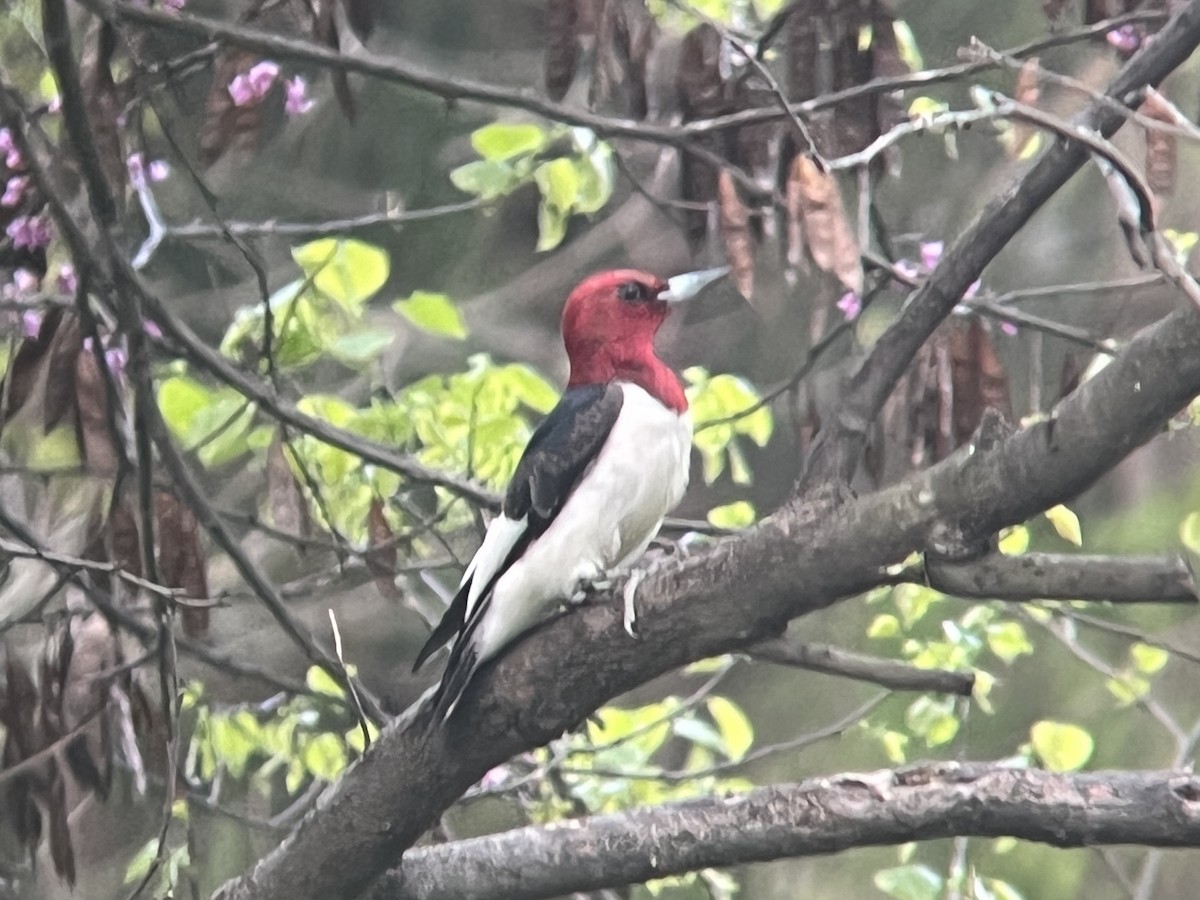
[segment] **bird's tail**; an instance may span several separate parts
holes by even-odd
[[[432,699],[432,713],[428,724],[431,729],[447,721],[452,714],[458,702],[479,666],[478,651],[471,645],[470,634],[463,634],[455,644],[438,687]]]

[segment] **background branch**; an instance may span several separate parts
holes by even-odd
[[[993,765],[952,763],[816,779],[759,789],[738,797],[711,798],[521,829],[409,851],[402,868],[390,870],[369,893],[371,900],[527,900],[635,883],[700,869],[955,836],[1012,837],[1063,847],[1134,843],[1162,847],[1200,847],[1200,778],[1186,773],[1116,771],[1068,774]]]

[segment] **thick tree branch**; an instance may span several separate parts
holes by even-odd
[[[1086,600],[1122,603],[1164,602],[1196,603],[1198,599],[1192,571],[1182,556],[1103,556],[1080,554],[1031,553],[1020,556],[1008,556],[998,553],[967,562],[940,560],[928,554],[924,567],[929,586],[960,597],[1023,601],[1037,599]]]
[[[1112,363],[1060,403],[1050,417],[988,447],[968,447],[897,485],[854,501],[840,502],[838,491],[809,492],[749,531],[716,542],[705,552],[659,565],[645,575],[638,590],[642,636],[635,642],[622,632],[620,587],[521,639],[466,692],[452,720],[442,729],[406,728],[416,715],[411,712],[389,727],[312,816],[248,875],[226,885],[218,895],[229,900],[353,896],[394,861],[466,789],[492,767],[515,754],[547,742],[617,695],[685,663],[749,646],[779,633],[787,621],[884,582],[884,569],[927,545],[931,534],[988,535],[1075,496],[1143,442],[1200,391],[1200,313],[1189,305],[1133,338]],[[972,230],[990,255],[1005,243],[989,237],[992,228],[1007,237],[1032,212],[1031,197],[1041,200],[1074,169],[1071,151],[1051,151],[1051,160],[1068,155],[1066,168],[1038,166],[1027,176],[1035,188],[1016,188],[1007,194],[1026,198],[1013,206],[992,206]],[[1200,2],[1191,2],[1124,73],[1121,84],[1161,77],[1200,40]],[[922,337],[919,328],[936,323],[947,280],[957,283],[966,267],[976,273],[987,260],[966,246],[933,278],[927,301],[910,300],[900,340],[890,339],[891,353]],[[923,310],[914,320],[908,313],[915,304]]]
[[[899,661],[852,652],[825,644],[795,641],[784,638],[775,638],[755,644],[746,652],[755,659],[858,680],[897,690],[943,693],[969,697],[974,689],[975,673],[936,669],[923,669]]]
[[[1115,771],[1071,774],[979,764],[947,764],[811,779],[800,784],[765,787],[734,798],[712,798],[524,828],[410,851],[402,868],[390,870],[368,894],[373,900],[530,900],[637,883],[689,871],[954,836],[1013,837],[1064,848],[1128,843],[1164,847],[1200,847],[1200,777],[1188,773]]]

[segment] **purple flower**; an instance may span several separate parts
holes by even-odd
[[[116,346],[105,350],[105,361],[108,368],[114,377],[118,377],[124,372],[127,362],[127,354],[124,348],[120,346]]]
[[[160,326],[152,320],[143,320],[143,329],[146,334],[153,339],[159,340],[163,340],[163,333]]]
[[[860,314],[862,307],[861,299],[854,291],[848,291],[837,301],[836,306],[843,314],[848,321],[854,320]]]
[[[285,82],[286,99],[285,104],[285,112],[290,116],[300,115],[308,112],[314,105],[314,101],[308,98],[306,93],[307,87],[305,80],[301,75],[297,75]]]
[[[37,250],[45,247],[50,243],[51,237],[49,222],[41,217],[33,216],[17,216],[7,225],[6,234],[12,241],[14,249],[22,249]]]
[[[19,149],[13,139],[12,133],[9,128],[0,128],[0,153],[4,154],[6,167],[11,170],[21,168],[23,161]]]
[[[23,299],[37,292],[40,286],[40,279],[30,270],[23,268],[19,268],[14,271],[10,282],[4,285],[0,294],[7,300],[16,300]]]
[[[279,73],[278,65],[270,61],[263,61],[254,65],[248,72],[235,76],[230,82],[228,90],[235,106],[241,107],[255,104],[261,101],[270,90]]]
[[[18,176],[11,177],[7,180],[5,190],[2,196],[0,196],[0,206],[11,208],[18,206],[20,204],[29,182],[28,176]]]
[[[1141,41],[1141,34],[1133,24],[1127,24],[1108,32],[1105,39],[1122,54],[1131,55],[1139,48]]]
[[[14,272],[12,280],[18,294],[30,294],[36,292],[40,286],[40,279],[34,273],[27,269],[23,268],[19,268]]]
[[[56,289],[61,294],[70,295],[74,295],[78,288],[78,280],[74,269],[72,265],[68,263],[60,264],[56,280]]]
[[[22,337],[29,339],[33,339],[37,337],[40,330],[42,319],[42,313],[38,310],[29,310],[22,313],[21,322],[21,329]]]
[[[151,161],[147,168],[147,172],[152,182],[160,182],[166,179],[169,175],[170,169],[168,164],[162,159]]]
[[[1015,323],[1005,320],[1006,321],[1001,321],[999,326],[1001,331],[1005,334],[1011,336],[1016,336],[1018,333],[1018,328]]]
[[[921,266],[928,272],[933,270],[937,265],[942,255],[944,248],[944,242],[940,241],[920,242],[920,254]]]

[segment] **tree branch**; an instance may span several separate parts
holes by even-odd
[[[1200,847],[1200,777],[1188,773],[1116,771],[1068,774],[993,765],[949,763],[847,775],[759,789],[741,796],[709,798],[526,828],[409,851],[401,868],[390,870],[369,893],[370,900],[528,900],[631,884],[695,870],[955,836],[993,837],[1010,836],[1063,848],[1127,843],[1163,847]]]
[[[795,641],[782,637],[760,642],[747,650],[748,655],[755,659],[863,681],[895,690],[930,692],[970,696],[973,690],[975,679],[974,673],[937,669],[923,669],[899,661],[852,652],[825,644]]]
[[[967,562],[940,560],[928,554],[924,566],[929,585],[939,591],[961,597],[1022,601],[1039,599],[1084,600],[1130,603],[1161,602],[1196,603],[1198,599],[1192,571],[1182,556],[1105,556],[1078,554],[1031,553],[1019,556],[1008,556],[997,553]]]

